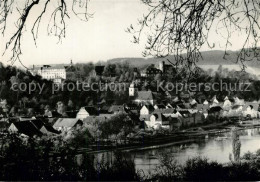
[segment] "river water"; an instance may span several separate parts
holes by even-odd
[[[211,161],[216,161],[221,163],[225,163],[230,161],[230,156],[232,153],[232,147],[231,130],[230,132],[222,133],[218,135],[210,136],[207,138],[198,138],[191,142],[185,142],[187,143],[168,145],[167,147],[163,147],[155,149],[149,149],[145,150],[133,151],[125,153],[125,156],[134,160],[136,170],[142,170],[147,175],[149,171],[152,172],[155,168],[158,163],[159,165],[159,160],[160,154],[165,153],[170,153],[176,159],[179,164],[184,164],[189,158],[198,157],[198,156],[207,158]],[[252,129],[245,129],[238,131],[241,144],[241,156],[248,151],[253,152],[257,151],[260,147],[260,128],[256,128]],[[111,153],[105,154],[111,156]],[[222,138],[218,140],[218,137]]]
[[[202,139],[198,139],[192,142],[185,143],[169,146],[163,148],[155,149],[140,151],[131,152],[131,156],[133,157],[137,170],[142,169],[146,174],[148,171],[152,171],[159,162],[158,159],[161,153],[169,153],[175,157],[179,164],[183,164],[190,158],[199,156],[201,157],[205,157],[212,161],[216,161],[221,163],[230,162],[230,154],[232,154],[232,147],[231,132],[227,132],[222,134],[213,136],[209,136],[209,138]],[[253,129],[247,129],[239,131],[239,136],[241,144],[241,157],[245,153],[249,151],[254,152],[260,148],[260,128],[255,128]],[[226,138],[218,140],[218,136]]]

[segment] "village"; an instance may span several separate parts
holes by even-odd
[[[79,131],[88,130],[96,140],[107,141],[108,138],[111,142],[115,138],[120,138],[128,142],[135,139],[139,139],[150,135],[155,136],[159,133],[166,135],[172,134],[192,128],[199,128],[210,125],[214,128],[214,125],[229,124],[242,125],[246,121],[256,121],[259,117],[259,101],[248,102],[242,98],[226,96],[218,99],[216,95],[208,99],[197,98],[193,95],[187,92],[183,91],[177,96],[173,96],[167,91],[146,90],[140,89],[140,80],[145,80],[156,77],[163,74],[167,76],[167,71],[172,67],[164,62],[159,62],[158,66],[151,65],[139,73],[135,67],[134,70],[138,76],[133,79],[126,89],[127,98],[124,103],[120,104],[113,103],[109,105],[104,98],[100,98],[98,104],[89,103],[89,105],[75,109],[66,110],[62,115],[57,109],[52,109],[45,105],[43,114],[31,113],[28,115],[24,114],[6,117],[7,109],[7,100],[1,99],[0,105],[2,113],[1,116],[1,132],[7,131],[11,133],[18,133],[25,137],[42,136],[61,136],[68,138],[76,135]],[[50,67],[52,66],[45,66],[38,69],[34,67],[30,72],[34,75],[39,75],[45,79],[52,80],[57,84],[61,84],[65,79],[68,71],[71,76],[72,64],[72,60],[70,65],[66,67],[60,66]],[[91,75],[102,75],[104,70],[104,66],[97,66]],[[64,107],[64,103],[59,100],[57,107]],[[111,132],[115,130],[112,125],[119,128],[117,132]],[[166,99],[162,99],[162,94]]]

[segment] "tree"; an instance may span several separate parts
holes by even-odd
[[[59,101],[57,104],[57,112],[63,116],[67,116],[66,112],[67,108],[63,102]]]
[[[120,84],[121,83],[124,82],[125,78],[123,73],[122,73],[119,79]],[[127,77],[126,76],[126,78],[127,78]]]
[[[58,37],[59,42],[64,36],[65,38],[67,23],[66,25],[66,20],[73,14],[83,21],[87,21],[93,15],[88,13],[88,4],[89,0],[80,0],[82,1],[74,0],[71,1],[67,0],[56,0],[56,3],[52,3],[51,0],[32,0],[24,1],[19,5],[21,1],[17,3],[13,0],[6,0],[0,2],[0,29],[3,35],[10,25],[8,21],[10,16],[13,14],[19,17],[16,22],[11,23],[16,25],[14,33],[6,44],[4,49],[11,49],[12,53],[10,60],[12,64],[17,60],[21,62],[19,57],[22,53],[21,46],[21,41],[26,25],[30,22],[29,19],[34,18],[34,21],[32,25],[31,32],[36,46],[37,45],[36,40],[38,37],[38,33],[41,21],[46,15],[49,20],[47,27],[47,31],[49,35],[53,35]],[[36,16],[31,12],[39,6],[41,10],[37,12]],[[48,18],[48,11],[52,12]]]
[[[236,128],[232,128],[232,147],[234,162],[240,162],[240,152],[241,144],[239,139],[239,135],[237,130]]]
[[[245,60],[251,60],[255,57],[260,61],[260,49],[256,47],[259,43],[260,33],[260,4],[254,0],[177,0],[163,0],[159,1],[151,0],[141,0],[150,9],[138,22],[137,27],[130,26],[127,30],[128,32],[133,34],[134,43],[139,43],[140,39],[143,34],[148,34],[146,38],[147,40],[145,51],[143,53],[144,56],[151,56],[164,57],[170,55],[174,55],[174,61],[168,60],[175,66],[182,66],[191,71],[201,57],[200,50],[203,45],[206,44],[211,48],[215,47],[215,43],[210,44],[210,32],[215,30],[217,34],[225,39],[225,50],[227,50],[232,44],[231,39],[235,31],[247,36],[246,38],[237,58],[237,63],[241,63],[243,69]],[[228,53],[225,51],[224,58]]]
[[[73,110],[74,109],[74,105],[72,101],[73,100],[69,100],[68,102],[68,106],[70,110]]]

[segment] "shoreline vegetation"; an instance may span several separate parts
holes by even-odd
[[[190,142],[194,141],[199,138],[204,139],[210,136],[214,136],[214,135],[228,132],[232,132],[231,131],[234,126],[238,130],[257,128],[260,127],[260,120],[249,120],[242,123],[229,123],[225,122],[219,123],[215,123],[202,126],[195,127],[180,131],[173,134],[168,134],[151,138],[143,138],[135,143],[127,144],[123,141],[121,145],[102,145],[100,141],[98,145],[92,145],[92,149],[88,148],[83,149],[79,149],[80,151],[79,153],[85,152],[90,153],[102,153],[115,150],[123,152],[146,150],[159,148],[163,148],[168,146]]]
[[[179,164],[173,154],[165,152],[158,154],[159,164],[146,175],[143,170],[137,170],[133,159],[125,156],[123,151],[115,150],[113,153],[113,160],[111,156],[107,158],[103,155],[99,159],[95,154],[85,153],[81,155],[77,154],[77,149],[73,148],[73,143],[67,143],[62,140],[58,141],[53,141],[47,138],[29,138],[26,141],[21,139],[21,136],[14,134],[10,134],[7,136],[1,136],[2,140],[9,141],[2,145],[0,160],[0,180],[16,180],[51,181],[55,180],[78,181],[126,181],[178,181],[202,181],[207,180],[221,181],[232,180],[246,181],[251,180],[255,181],[260,179],[260,149],[253,153],[249,151],[240,157],[240,150],[233,150],[232,155],[229,162],[222,164],[203,157],[196,157],[189,159],[183,164]],[[232,141],[239,135],[233,135],[233,127],[232,130]],[[242,130],[246,128],[238,128],[234,131]],[[55,153],[50,152],[50,149],[55,149]],[[237,158],[233,157],[237,155]],[[15,173],[17,175],[11,175]]]

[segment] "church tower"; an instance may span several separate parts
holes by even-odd
[[[129,96],[134,96],[135,94],[136,89],[134,85],[134,83],[131,83],[130,87],[129,88]]]

